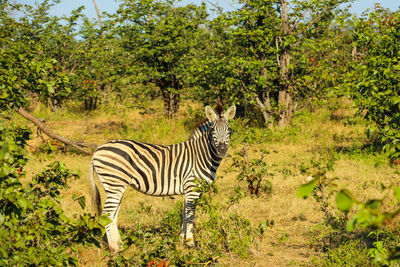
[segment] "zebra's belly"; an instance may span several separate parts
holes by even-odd
[[[130,186],[136,190],[146,195],[155,196],[169,196],[180,195],[184,194],[183,186],[175,184],[164,186],[159,185],[157,186],[151,185],[150,184],[148,188],[139,186],[134,183],[131,183]]]

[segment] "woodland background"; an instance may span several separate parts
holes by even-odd
[[[400,12],[382,8],[379,4],[359,17],[351,15],[344,4],[352,2],[344,0],[269,0],[241,1],[242,8],[227,13],[216,7],[217,16],[210,18],[205,4],[178,6],[175,1],[131,0],[123,1],[115,14],[99,13],[96,21],[87,18],[79,7],[66,17],[50,16],[49,9],[59,1],[38,1],[33,7],[2,0],[0,4],[0,165],[0,261],[2,265],[137,265],[141,266],[194,265],[331,265],[361,266],[398,264],[400,249],[398,234],[400,141]],[[186,248],[179,239],[180,216],[183,206],[181,198],[151,198],[130,190],[124,198],[119,220],[124,241],[124,252],[111,254],[102,239],[108,218],[91,216],[85,200],[88,196],[87,175],[92,148],[110,139],[127,138],[151,143],[170,144],[186,140],[198,121],[202,120],[204,105],[213,105],[219,100],[226,106],[237,105],[237,117],[232,123],[232,140],[229,154],[218,171],[216,184],[198,185],[204,194],[198,204],[194,250]]]

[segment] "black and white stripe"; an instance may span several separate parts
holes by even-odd
[[[185,206],[182,220],[181,236],[186,240],[188,245],[193,245],[193,235],[192,231],[195,211],[194,201],[199,197],[199,193],[194,190],[196,186],[194,178],[203,179],[210,183],[215,179],[216,171],[227,151],[229,140],[229,127],[228,120],[234,118],[236,107],[232,106],[223,114],[216,113],[211,107],[206,107],[207,123],[198,127],[187,141],[178,144],[166,146],[162,145],[149,144],[131,140],[113,140],[98,147],[93,156],[90,171],[90,177],[92,193],[92,200],[100,214],[100,197],[92,175],[94,169],[106,193],[106,199],[102,213],[107,215],[114,221],[105,228],[110,247],[114,250],[120,249],[121,241],[117,226],[117,217],[123,195],[128,185],[145,194],[155,196],[168,196],[185,194]]]
[[[190,139],[194,138],[198,138],[205,132],[207,132],[212,125],[212,121],[210,121],[207,119],[206,121],[202,123],[194,129],[192,133],[189,138]]]

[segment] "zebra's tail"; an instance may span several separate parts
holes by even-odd
[[[94,168],[93,163],[91,163],[89,169],[89,175],[90,191],[92,207],[92,210],[96,210],[95,211],[98,216],[100,216],[101,212],[101,199],[99,191],[95,183],[94,176],[94,172],[95,172]]]

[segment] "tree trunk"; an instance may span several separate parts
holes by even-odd
[[[290,46],[284,44],[287,36],[289,36],[289,24],[287,6],[287,0],[280,0],[281,6],[281,24],[283,35],[281,38],[282,51],[279,58],[280,78],[280,85],[278,97],[279,111],[278,125],[281,127],[284,127],[290,123],[292,116],[292,96],[290,91],[288,70],[290,63]]]
[[[265,123],[266,126],[271,127],[272,125],[273,120],[272,115],[272,108],[269,95],[266,97],[262,97],[262,99],[258,96],[256,96],[256,99],[257,105],[260,109],[262,113]]]
[[[98,17],[100,29],[102,37],[104,37],[102,22],[101,15],[99,9],[95,0],[92,0],[93,3]]]
[[[162,80],[157,82],[157,84],[160,89],[162,93],[164,104],[164,109],[166,117],[170,118],[174,117],[177,113],[179,109],[180,101],[180,93],[179,93],[182,87],[174,75],[170,80]]]
[[[179,109],[180,99],[180,95],[172,92],[167,89],[161,89],[162,92],[164,104],[164,109],[166,117],[171,118],[175,116]]]

